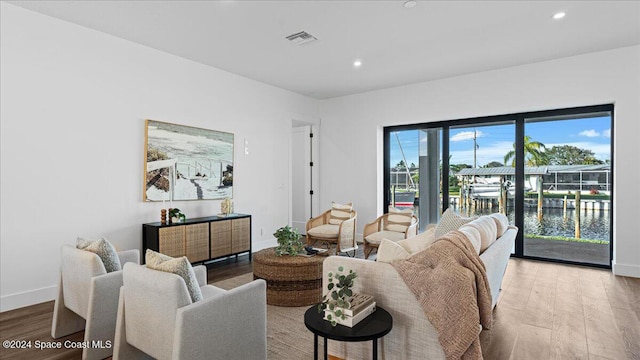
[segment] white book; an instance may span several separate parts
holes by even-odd
[[[349,309],[341,308],[344,314],[348,316],[353,316],[357,314],[361,311],[365,309],[368,305],[374,302],[373,296],[364,294],[354,294],[348,299],[351,306]]]
[[[339,324],[349,327],[353,327],[354,326],[371,314],[376,311],[376,303],[374,302],[369,305],[363,310],[358,313],[354,316],[347,316],[343,319],[339,317],[336,317],[333,313],[326,309],[325,308],[325,312],[324,319],[327,320],[328,315],[331,314],[333,319]]]

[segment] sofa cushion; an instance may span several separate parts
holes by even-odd
[[[345,220],[347,220],[351,218],[352,203],[344,204],[340,204],[333,202],[332,207],[330,214],[329,224],[339,225]]]
[[[96,254],[101,259],[106,271],[109,272],[118,271],[122,269],[120,261],[115,247],[108,241],[104,238],[97,240],[92,240],[84,239],[79,237],[76,241],[76,248],[92,252]]]
[[[308,230],[307,234],[317,238],[336,239],[338,235],[339,229],[339,225],[333,224],[325,224],[313,228]]]
[[[393,231],[385,230],[368,235],[365,239],[371,244],[381,244],[381,241],[384,239],[395,241],[403,240],[405,236],[404,233]]]
[[[508,229],[509,225],[509,221],[506,215],[505,215],[501,213],[496,213],[489,215],[496,222],[497,230],[497,237],[501,237]]]
[[[481,246],[481,237],[480,232],[473,226],[468,225],[470,224],[465,224],[457,230],[463,233],[464,233],[467,238],[471,243],[476,251],[477,254],[480,254]]]
[[[419,234],[408,238],[404,240],[398,241],[398,244],[406,249],[409,253],[413,254],[423,250],[429,247],[436,239],[434,235],[435,228],[431,228]]]
[[[483,216],[467,224],[468,225],[474,227],[480,234],[481,245],[480,246],[480,253],[484,252],[497,238],[497,227],[495,222],[492,217],[488,216]]]
[[[403,209],[398,209],[392,206],[389,206],[388,211],[387,221],[385,230],[394,231],[398,232],[405,233],[407,229],[412,223],[413,208]]]
[[[454,211],[450,208],[446,208],[448,209],[443,213],[441,218],[439,222],[435,228],[435,235],[436,239],[441,237],[450,231],[457,230],[463,225],[468,223],[477,218],[473,217],[463,217],[459,214]]]
[[[184,281],[193,303],[203,299],[203,295],[199,285],[194,271],[186,256],[175,258],[147,249],[145,256],[145,260],[147,268],[155,270],[167,272],[175,274],[181,277]]]
[[[408,258],[411,254],[405,248],[401,246],[396,242],[385,239],[383,239],[379,246],[377,253],[376,261],[386,263],[390,263],[394,261]]]

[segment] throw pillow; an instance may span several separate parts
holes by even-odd
[[[450,208],[448,208],[443,214],[439,222],[436,226],[435,231],[435,235],[436,239],[441,237],[450,231],[457,230],[463,225],[473,221],[476,217],[468,217],[470,218],[463,217],[459,214],[455,212]]]
[[[386,239],[383,239],[380,244],[377,253],[376,261],[386,263],[392,263],[393,261],[405,259],[411,255],[405,248],[401,246],[397,243]]]
[[[480,234],[480,238],[481,242],[480,251],[481,253],[485,251],[497,238],[497,227],[495,222],[492,217],[486,216],[481,216],[481,217],[471,222],[466,225],[473,226]]]
[[[497,237],[501,237],[508,229],[509,225],[509,221],[506,215],[505,215],[501,213],[495,213],[490,215],[496,223],[497,227]]]
[[[413,208],[403,209],[398,209],[392,206],[389,206],[387,219],[386,230],[404,233],[406,232],[407,228],[411,225],[413,213]]]
[[[430,228],[424,232],[406,239],[397,242],[397,244],[403,247],[408,252],[412,254],[416,253],[425,249],[435,242],[436,239],[434,235],[435,228]]]
[[[119,257],[115,248],[111,243],[104,238],[97,240],[90,240],[78,237],[76,243],[76,248],[92,252],[98,255],[104,266],[107,273],[120,270],[122,269]]]
[[[332,207],[330,214],[329,224],[339,225],[345,220],[347,220],[351,218],[352,203],[344,204],[340,204],[333,202]]]
[[[148,268],[150,269],[172,273],[182,277],[193,302],[196,302],[203,299],[203,296],[194,271],[186,256],[175,258],[147,249],[145,256],[145,261]]]
[[[465,224],[458,229],[458,231],[462,232],[472,244],[478,255],[480,254],[481,246],[481,236],[479,231],[473,226],[469,224]]]

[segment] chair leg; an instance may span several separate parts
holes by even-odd
[[[55,299],[51,333],[52,338],[56,339],[62,337],[81,331],[85,328],[85,320],[80,316],[66,307],[64,301],[64,293],[62,279],[62,275],[60,275],[57,297]]]
[[[366,241],[365,241],[364,251],[364,255],[365,259],[369,259],[367,258],[369,257],[371,252],[373,249],[371,246],[370,247]]]

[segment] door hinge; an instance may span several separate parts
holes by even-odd
[[[314,163],[312,162],[310,162],[309,166],[312,167],[314,166]]]
[[[312,191],[311,189],[309,192],[310,195],[313,195],[314,193],[313,189]]]
[[[310,138],[313,138],[314,136],[313,132],[312,134],[311,132],[309,135]]]

